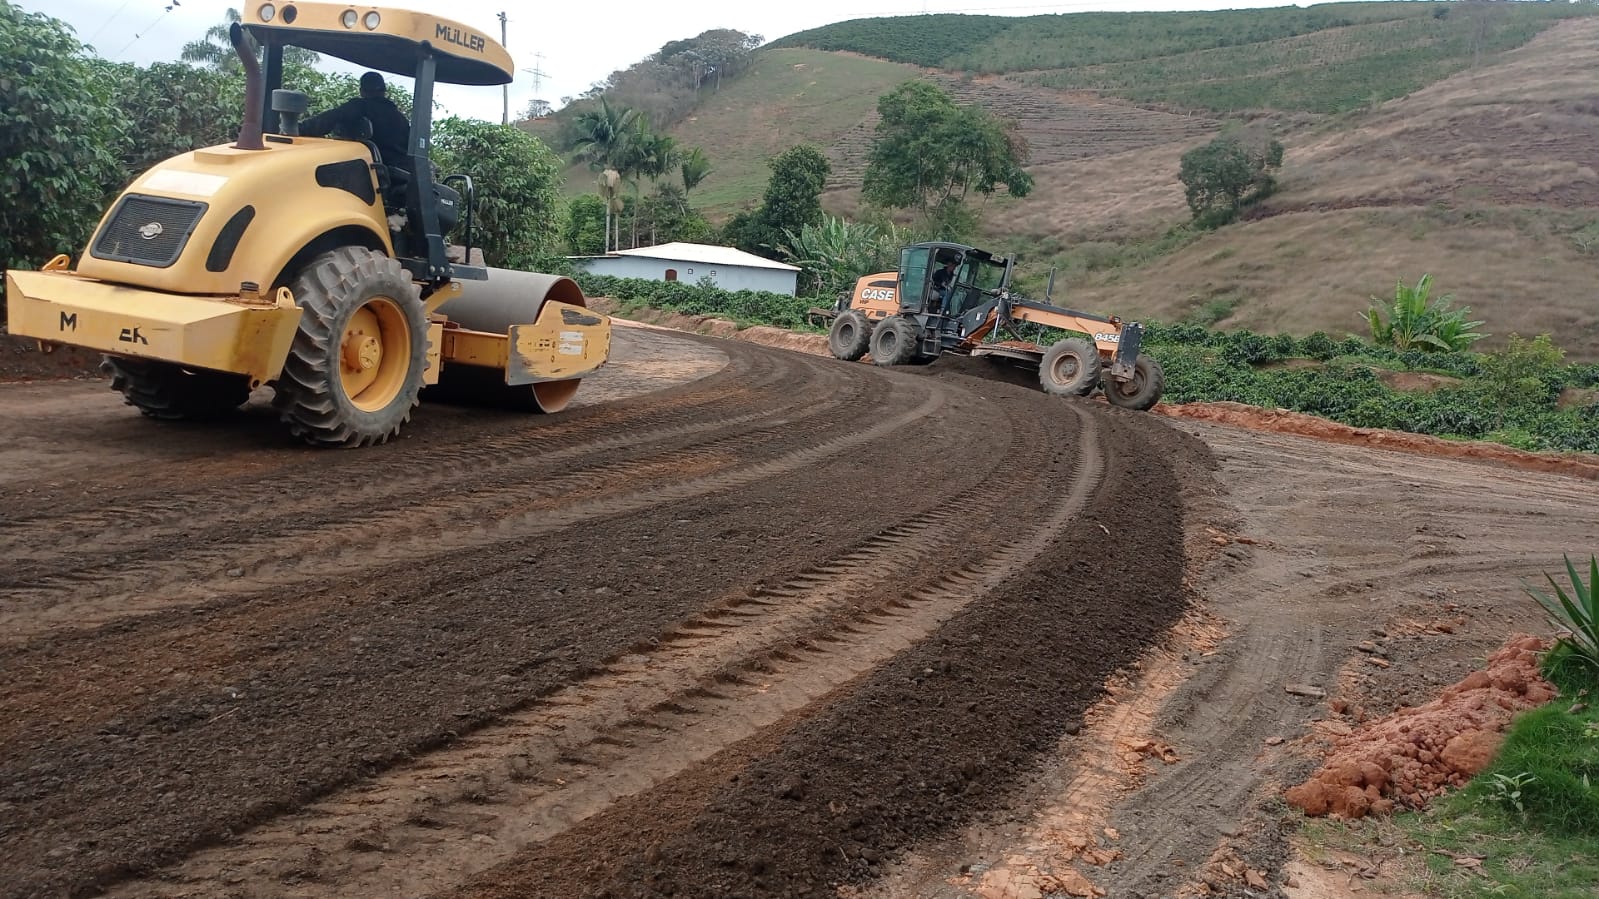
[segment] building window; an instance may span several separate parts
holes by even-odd
[[[664,277],[666,281],[673,282],[678,280],[678,273],[676,269],[667,268]]]

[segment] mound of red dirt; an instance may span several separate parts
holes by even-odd
[[[1310,780],[1285,792],[1285,800],[1312,816],[1331,815],[1350,818],[1391,812],[1397,803],[1416,808],[1449,788],[1460,786],[1485,768],[1493,758],[1514,715],[1552,700],[1557,692],[1539,674],[1538,654],[1548,647],[1542,638],[1517,635],[1489,659],[1486,670],[1472,673],[1426,706],[1402,709],[1339,740],[1323,767]]]

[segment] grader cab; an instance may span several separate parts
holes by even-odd
[[[407,423],[425,386],[532,411],[557,412],[570,402],[582,377],[603,365],[609,352],[610,321],[587,308],[582,292],[571,279],[470,265],[475,186],[466,174],[436,179],[429,156],[434,84],[500,85],[513,79],[513,61],[503,47],[475,29],[422,12],[334,3],[253,0],[230,32],[247,77],[243,125],[235,142],[175,156],[139,176],[105,214],[75,269],[60,255],[37,271],[6,272],[10,333],[102,351],[115,388],[146,415],[163,419],[204,418],[235,409],[261,384],[272,385],[277,413],[293,434],[315,445],[362,446],[385,442]],[[294,45],[415,81],[407,155],[387,160],[362,133],[330,139],[300,136],[296,121],[308,108],[305,94],[283,89],[283,49]],[[464,224],[463,246],[453,254],[446,238]]]
[[[1165,383],[1159,362],[1140,351],[1142,325],[1027,299],[1010,293],[1013,260],[960,244],[929,242],[903,248],[898,271],[860,277],[851,295],[840,300],[833,313],[828,346],[835,357],[854,362],[869,353],[873,362],[884,366],[926,363],[945,353],[987,357],[1038,370],[1041,389],[1050,394],[1084,396],[1100,389],[1111,404],[1144,411],[1157,404]],[[1059,338],[1046,347],[1023,334],[1045,329],[1073,332],[1084,336]]]

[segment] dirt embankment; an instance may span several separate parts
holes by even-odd
[[[1486,767],[1495,754],[1514,715],[1553,699],[1557,692],[1539,675],[1539,654],[1548,649],[1548,640],[1519,635],[1487,660],[1486,670],[1475,672],[1443,691],[1439,699],[1419,707],[1407,708],[1365,726],[1335,743],[1326,763],[1310,780],[1287,791],[1285,799],[1311,816],[1334,815],[1348,819],[1391,812],[1397,803],[1413,809],[1450,788],[1459,787]]]

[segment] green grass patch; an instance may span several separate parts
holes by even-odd
[[[766,160],[798,144],[807,143],[825,150],[874,113],[879,96],[918,74],[914,69],[891,62],[798,49],[760,51],[752,70],[705,98],[690,117],[670,130],[679,143],[703,147],[714,169],[690,197],[695,204],[713,214],[728,213],[761,196],[769,174]]]
[[[1510,896],[1531,899],[1591,899],[1599,882],[1599,711],[1587,703],[1598,685],[1590,677],[1562,683],[1562,698],[1518,717],[1494,763],[1462,790],[1443,799],[1427,811],[1400,816],[1395,823],[1425,854],[1425,870],[1417,879],[1430,894],[1467,899]],[[1480,866],[1456,862],[1461,858],[1481,858]]]

